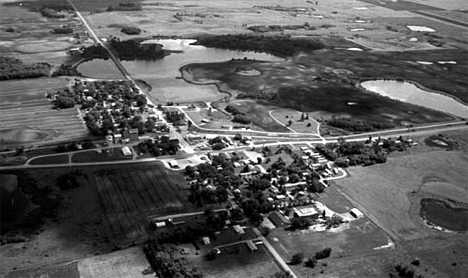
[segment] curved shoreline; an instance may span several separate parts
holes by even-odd
[[[451,98],[461,104],[468,107],[468,103],[466,103],[456,97],[446,93],[426,88],[422,85],[416,82],[407,80],[400,80],[393,78],[389,79],[381,78],[369,78],[365,79],[360,79],[358,86],[359,89],[365,92],[379,95],[379,96],[387,98],[396,101],[398,101],[425,109],[436,111],[442,113],[451,117],[455,120],[466,120],[466,117],[462,117],[448,112],[433,108],[424,106],[419,104],[411,103],[407,101],[401,100],[397,98],[393,98],[389,96],[383,95],[371,90],[365,88],[361,83],[368,81],[392,81],[405,83],[409,83],[417,87],[418,89],[427,91],[428,92],[437,94]]]
[[[363,90],[375,93],[362,87],[361,83],[368,81],[390,81],[403,82],[410,83],[414,85],[418,88],[429,92],[438,94],[451,98],[460,103],[466,106],[468,106],[468,102],[465,102],[457,97],[445,92],[441,91],[434,90],[426,87],[415,81],[403,79],[393,78],[365,78],[359,80],[359,88],[363,89]]]

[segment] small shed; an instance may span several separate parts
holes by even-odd
[[[161,228],[166,226],[166,224],[163,220],[163,222],[155,222],[156,229],[157,228]]]
[[[249,240],[246,242],[248,247],[251,252],[255,252],[259,249],[258,248],[251,240]]]
[[[125,146],[121,148],[122,154],[125,156],[131,156],[132,154],[132,152],[128,146]]]
[[[356,208],[354,208],[350,210],[350,214],[354,217],[356,218],[360,218],[364,217],[363,213]]]
[[[204,245],[209,245],[210,243],[210,238],[208,237],[203,237],[202,240]]]
[[[173,160],[169,161],[168,160],[168,165],[172,168],[178,168],[180,167],[177,161]]]

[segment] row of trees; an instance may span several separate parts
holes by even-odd
[[[264,52],[283,57],[288,57],[293,56],[301,51],[305,51],[308,52],[321,49],[325,47],[321,41],[317,39],[293,39],[285,37],[260,36],[240,34],[241,35],[225,35],[199,38],[197,44],[203,45],[209,47],[221,48],[225,49],[247,51]]]
[[[367,166],[369,165],[385,163],[386,161],[387,152],[385,151],[383,146],[379,146],[376,144],[370,145],[359,142],[342,142],[338,144],[332,143],[333,144],[320,145],[316,146],[316,150],[330,160],[335,161],[335,165],[340,167],[344,167],[358,165],[362,165]]]
[[[333,248],[328,247],[324,249],[315,253],[315,255],[311,257],[309,257],[305,264],[306,267],[314,268],[316,265],[318,260],[324,259],[329,257],[331,255],[332,249]],[[297,252],[299,253],[294,254],[291,259],[290,264],[294,265],[299,264],[304,260],[304,254],[301,252]]]
[[[120,3],[118,4],[114,4],[107,7],[106,11],[141,11],[142,9],[142,5],[138,3]]]
[[[394,125],[389,123],[370,122],[361,120],[356,120],[349,118],[338,117],[334,117],[326,121],[326,124],[349,131],[358,132],[365,132],[385,129],[389,129],[394,127]]]
[[[179,148],[179,144],[175,141],[171,141],[168,136],[161,136],[160,138],[156,138],[155,141],[149,140],[147,140],[138,144],[138,148],[140,152],[145,153],[151,153],[152,155],[157,157],[163,155],[175,155]]]
[[[53,77],[58,76],[81,76],[83,75],[79,72],[78,72],[77,68],[70,65],[61,64],[58,69],[53,72],[52,75]]]
[[[28,65],[23,63],[21,60],[15,58],[0,56],[0,80],[21,79],[30,78],[45,77],[49,76],[52,65],[45,63],[40,63]]]

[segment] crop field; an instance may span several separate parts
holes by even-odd
[[[124,246],[129,245],[134,241],[140,241],[146,239],[146,217],[150,215],[155,216],[181,212],[186,210],[190,207],[187,202],[187,191],[180,191],[177,185],[180,179],[176,181],[166,173],[163,166],[159,164],[153,164],[144,166],[140,165],[126,165],[124,169],[121,167],[110,168],[104,171],[100,171],[93,175],[93,183],[99,195],[104,212],[104,217],[103,221],[105,228],[112,242],[118,246]]]
[[[374,216],[384,229],[398,239],[407,240],[426,237],[432,231],[425,227],[419,215],[419,200],[414,196],[436,196],[440,198],[448,198],[467,203],[468,189],[466,182],[468,175],[466,171],[467,154],[463,152],[451,151],[434,151],[413,155],[389,158],[386,164],[369,167],[353,167],[348,169],[350,177],[335,181],[339,189],[345,193],[353,202],[360,209],[366,214]]]
[[[52,105],[46,97],[46,92],[52,92],[65,87],[67,83],[65,79],[61,78],[41,78],[16,81],[2,81],[0,93],[0,113],[2,116],[0,119],[0,137],[3,146],[9,146],[43,143],[44,142],[78,140],[88,136],[88,132],[76,108],[58,110],[54,110]]]

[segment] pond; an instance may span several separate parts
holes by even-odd
[[[422,89],[413,83],[411,82],[392,80],[372,80],[361,82],[362,87],[367,90],[390,98],[436,110],[457,116],[463,118],[468,118],[468,106],[447,95]]]
[[[426,220],[431,224],[453,231],[464,231],[468,230],[468,209],[460,208],[454,208],[449,204],[443,201],[430,198],[426,198],[421,200],[421,208],[420,212],[422,218]]]
[[[192,63],[206,63],[227,61],[231,59],[241,59],[245,58],[266,61],[283,61],[284,59],[265,53],[260,53],[228,50],[212,48],[207,48],[203,46],[190,45],[197,40],[183,39],[170,39],[166,40],[148,40],[143,43],[154,43],[161,44],[165,50],[176,51],[170,55],[158,60],[150,61],[120,61],[134,79],[141,79],[147,82],[153,88],[161,87],[163,79],[175,79],[181,76],[179,69],[183,66]],[[122,74],[118,70],[111,60],[95,59],[78,65],[78,71],[85,76],[96,78],[122,78]],[[171,86],[177,86],[173,83],[177,83],[181,86],[186,86],[185,81],[178,79],[171,82]]]

